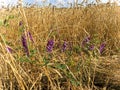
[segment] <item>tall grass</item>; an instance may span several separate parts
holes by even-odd
[[[92,6],[76,8],[54,8],[48,7],[40,8],[36,7],[22,8],[14,8],[10,11],[3,12],[4,15],[1,20],[0,33],[0,60],[1,64],[0,68],[1,82],[1,88],[9,90],[89,90],[87,89],[95,90],[104,89],[108,90],[113,88],[117,90],[120,86],[120,76],[115,74],[118,73],[119,75],[120,63],[119,61],[120,57],[120,27],[119,6],[100,5]]]

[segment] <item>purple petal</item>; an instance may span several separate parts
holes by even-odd
[[[26,56],[29,56],[29,52],[27,44],[26,36],[24,35],[23,34],[21,38],[22,40],[22,45],[26,54],[28,55]]]
[[[19,23],[19,26],[22,26],[23,24],[23,22],[21,20]]]
[[[46,47],[47,51],[50,52],[52,51],[54,45],[54,41],[53,40],[49,40]]]
[[[7,46],[6,48],[8,52],[12,53],[13,50],[11,50],[13,49]]]
[[[90,42],[90,37],[86,37],[82,42],[83,47],[85,44]]]
[[[65,40],[62,47],[62,51],[65,51],[67,47],[67,42]]]
[[[89,50],[93,50],[94,49],[94,45],[91,45],[89,48]]]
[[[103,43],[101,44],[99,49],[100,53],[102,53],[106,45],[107,44]]]
[[[53,40],[49,40],[47,44],[48,45],[53,46],[54,42]]]
[[[32,36],[30,32],[28,32],[28,35],[31,41],[34,43],[33,37]]]

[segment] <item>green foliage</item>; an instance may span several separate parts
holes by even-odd
[[[55,63],[55,68],[63,71],[66,70],[66,65],[65,64]]]
[[[46,66],[50,61],[52,57],[50,54],[48,55],[43,57],[43,59],[44,65],[43,66],[45,65]]]
[[[10,15],[9,14],[8,19],[14,19],[16,17],[14,15]]]
[[[0,26],[4,25],[3,24],[3,20],[0,20]]]
[[[21,57],[17,60],[20,61],[22,63],[36,63],[36,61],[30,59],[29,57],[24,56],[22,57]]]
[[[79,54],[82,52],[80,51],[82,51],[80,46],[76,45],[77,46],[73,46],[73,51]]]
[[[3,23],[4,28],[5,27],[8,27],[9,25],[9,20],[7,19],[5,19]]]
[[[36,55],[37,54],[37,50],[35,49],[30,49],[30,55],[31,57]]]

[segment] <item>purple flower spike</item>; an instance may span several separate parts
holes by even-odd
[[[48,52],[52,52],[53,47],[54,45],[54,41],[53,40],[49,40],[47,44],[47,48],[46,46]]]
[[[82,42],[83,47],[85,44],[90,42],[90,37],[86,37]]]
[[[28,32],[28,35],[31,41],[34,43],[33,37],[32,36],[30,32]]]
[[[62,47],[62,51],[65,51],[67,47],[67,42],[65,40]]]
[[[7,46],[6,48],[8,52],[12,53],[13,50],[11,50],[13,49]]]
[[[29,52],[27,44],[26,36],[24,35],[21,37],[22,41],[22,45],[26,54],[28,55],[26,56],[29,56]]]
[[[103,43],[101,44],[99,49],[100,53],[102,53],[105,47],[105,43]]]
[[[89,50],[93,50],[94,49],[94,45],[91,45],[89,48]]]

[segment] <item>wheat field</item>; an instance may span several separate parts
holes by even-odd
[[[0,69],[0,86],[1,90],[119,90],[120,88],[120,27],[120,7],[115,5],[104,4],[102,5],[92,5],[84,7],[70,8],[59,8],[47,6],[42,8],[35,6],[13,8],[9,9],[5,9],[4,11],[0,11],[0,64],[1,62]]]

